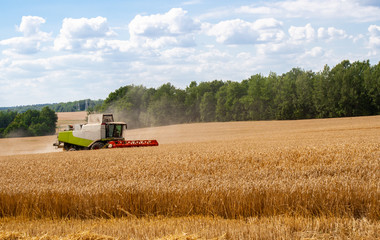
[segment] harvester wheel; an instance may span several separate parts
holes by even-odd
[[[98,142],[94,143],[91,147],[91,151],[92,150],[100,149],[104,147],[104,143],[100,142]]]
[[[66,143],[64,143],[64,147],[63,147],[65,151],[69,151],[71,147],[71,146]]]

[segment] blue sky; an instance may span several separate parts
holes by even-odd
[[[327,63],[331,68],[343,60],[357,61],[370,60],[372,66],[380,61],[380,2],[376,0],[328,0],[234,1],[179,0],[163,1],[142,0],[136,1],[76,1],[18,0],[10,1],[0,0],[1,8],[0,15],[0,107],[72,101],[88,98],[95,99],[105,99],[112,90],[131,84],[158,87],[167,82],[184,89],[192,81],[232,80],[240,81],[258,73],[265,75],[272,71],[281,74],[296,67],[317,72]]]

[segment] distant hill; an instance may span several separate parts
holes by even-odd
[[[20,113],[25,112],[28,110],[40,110],[44,107],[48,106],[48,107],[56,112],[68,112],[83,111],[87,111],[88,109],[92,109],[98,105],[102,105],[103,104],[103,100],[98,100],[84,99],[85,100],[81,100],[70,102],[66,102],[47,104],[43,104],[27,105],[23,106],[5,107],[0,107],[0,111],[7,110],[16,111]]]

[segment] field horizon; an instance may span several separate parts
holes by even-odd
[[[268,135],[278,132],[294,134],[298,132],[307,134],[309,132],[341,132],[367,130],[380,127],[375,123],[380,122],[380,115],[376,116],[370,116],[316,119],[286,120],[248,121],[215,122],[178,124],[155,127],[141,128],[137,129],[127,130],[127,139],[131,140],[136,139],[157,139],[160,144],[170,144],[191,142],[216,141],[223,139],[227,136],[228,140],[237,139],[251,139],[255,137],[263,138],[272,138]],[[62,151],[51,146],[56,140],[56,135],[50,135],[48,136],[28,137],[8,138],[0,139],[0,156],[4,156],[18,154],[27,154],[57,152]],[[61,112],[57,113],[58,117],[57,128],[59,132],[69,124],[86,123],[87,112]]]

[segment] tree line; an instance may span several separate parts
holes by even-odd
[[[351,63],[347,59],[332,68],[326,65],[322,71],[318,72],[306,71],[299,68],[293,68],[288,72],[281,75],[271,73],[267,76],[257,74],[239,82],[217,80],[198,83],[194,81],[184,89],[179,89],[168,83],[156,88],[148,88],[141,85],[130,85],[124,86],[111,93],[105,100],[83,100],[65,103],[42,105],[21,106],[5,111],[0,111],[0,137],[48,135],[55,132],[57,117],[54,112],[86,110],[90,112],[113,112],[117,118],[128,123],[129,128],[134,128],[196,122],[260,120],[285,120],[319,118],[360,116],[380,114],[380,62],[376,65],[371,66],[369,61],[358,61]]]
[[[42,111],[34,110],[27,110],[26,112],[20,113],[11,110],[5,111],[0,111],[0,137],[15,137],[36,136],[49,135],[55,133],[57,118],[58,120],[56,113],[48,107],[45,107],[40,110]]]
[[[128,85],[111,92],[103,104],[94,107],[95,112],[114,112],[119,118],[127,122],[130,128],[134,128],[182,123],[221,121],[306,119],[315,118],[346,117],[380,114],[380,62],[372,67],[368,61],[356,61],[352,63],[346,59],[332,68],[326,65],[322,71],[318,72],[306,71],[299,68],[293,68],[288,72],[281,75],[272,72],[267,76],[257,74],[239,82],[215,80],[210,82],[204,82],[198,83],[194,81],[185,89],[179,89],[168,83],[156,88],[149,88],[142,86]]]
[[[3,110],[9,110],[18,112],[22,113],[27,111],[28,110],[42,110],[42,108],[47,107],[48,107],[56,112],[68,112],[85,111],[93,109],[96,105],[101,105],[103,102],[103,100],[97,100],[86,99],[82,100],[74,101],[70,102],[66,102],[47,104],[43,104],[27,105],[23,106],[5,107],[0,107],[0,111]]]

